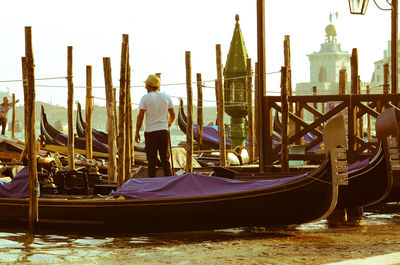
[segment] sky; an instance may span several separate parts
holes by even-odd
[[[215,105],[214,80],[217,76],[216,65],[216,44],[220,44],[222,52],[222,64],[224,65],[233,33],[236,13],[240,16],[239,22],[249,57],[252,59],[253,68],[257,57],[257,25],[256,0],[145,0],[115,0],[111,1],[95,0],[17,0],[0,2],[0,89],[15,93],[16,98],[23,99],[22,82],[4,82],[11,80],[21,80],[21,59],[25,54],[25,44],[24,33],[26,26],[32,26],[32,35],[36,78],[61,78],[36,81],[36,100],[64,106],[67,104],[67,46],[73,46],[73,67],[74,101],[79,101],[84,105],[86,93],[86,65],[93,65],[93,86],[94,104],[105,105],[105,95],[103,65],[103,57],[111,57],[113,85],[118,87],[120,66],[122,35],[128,33],[130,45],[130,62],[132,69],[132,103],[138,104],[141,96],[146,93],[143,82],[150,73],[162,73],[161,91],[170,94],[176,105],[180,96],[186,101],[186,77],[185,56],[186,50],[191,52],[192,81],[196,81],[196,73],[201,73],[206,86],[203,90],[205,105]],[[268,94],[278,94],[280,83],[280,74],[276,73],[283,64],[283,41],[285,35],[290,35],[292,76],[293,88],[297,82],[309,82],[309,61],[307,55],[320,50],[320,44],[325,41],[325,27],[330,23],[328,14],[338,12],[338,20],[334,17],[333,22],[337,30],[337,39],[343,50],[351,53],[353,48],[357,48],[359,61],[359,74],[362,81],[370,82],[374,67],[374,62],[382,58],[391,36],[391,12],[379,10],[371,0],[365,15],[350,15],[348,0],[265,0],[266,80]],[[385,0],[375,0],[383,8],[389,7]],[[192,85],[195,101],[197,96],[196,85]]]

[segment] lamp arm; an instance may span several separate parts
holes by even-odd
[[[392,9],[393,8],[389,8],[385,9],[387,8],[382,8],[377,4],[376,0],[373,0],[375,4],[380,10],[387,11],[391,11]],[[389,4],[391,7],[392,5],[392,4],[388,2],[390,1],[386,0],[387,4]]]

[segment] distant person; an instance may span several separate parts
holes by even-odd
[[[2,126],[2,130],[0,134],[5,135],[5,131],[7,123],[7,114],[10,108],[12,108],[17,102],[18,104],[19,100],[16,100],[14,105],[11,103],[9,103],[8,97],[4,97],[3,99],[3,103],[1,104],[0,105],[0,126]]]
[[[160,92],[160,78],[156,75],[149,75],[145,82],[147,91],[148,93],[142,97],[139,106],[139,113],[137,117],[135,139],[135,141],[139,143],[140,139],[140,129],[142,125],[145,114],[146,116],[145,145],[148,164],[148,171],[149,177],[156,177],[156,166],[158,161],[157,152],[158,154],[166,177],[171,175],[171,168],[169,160],[169,154],[168,150],[169,142],[169,132],[168,130],[175,118],[175,114],[172,101],[169,95]]]

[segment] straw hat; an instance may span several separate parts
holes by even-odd
[[[146,81],[144,82],[148,85],[153,87],[158,88],[160,87],[160,78],[156,75],[151,75],[153,74],[149,75]]]

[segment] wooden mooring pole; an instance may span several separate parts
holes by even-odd
[[[118,120],[118,116],[117,99],[117,89],[116,87],[112,87],[113,99],[112,97],[114,104],[114,109],[113,107],[114,115],[114,128],[115,132],[116,142],[117,144],[117,139],[119,131]],[[116,151],[117,152],[118,152],[117,148]]]
[[[358,119],[358,135],[362,140],[364,137],[364,125],[363,116]],[[359,75],[357,81],[358,82],[357,89],[357,94],[360,95],[361,95],[361,80]],[[358,106],[356,109],[358,113],[360,109],[360,108]]]
[[[259,124],[258,128],[259,132],[258,142],[259,148],[259,167],[260,173],[264,173],[266,161],[265,160],[267,150],[264,143],[264,137],[268,137],[265,123],[267,119],[266,118],[267,113],[265,113],[266,109],[266,102],[264,101],[264,97],[266,94],[266,78],[265,55],[265,0],[257,0],[257,43],[258,81],[258,85],[256,89],[258,90],[260,100],[259,101]]]
[[[68,54],[67,63],[68,61],[67,69],[68,91],[67,109],[68,117],[68,160],[69,170],[73,170],[75,169],[75,165],[74,142],[74,136],[73,113],[73,99],[74,95],[73,78],[73,53],[72,55],[73,48],[72,46],[68,46]]]
[[[247,66],[246,70],[247,74],[247,96],[248,118],[248,141],[249,159],[250,163],[254,163],[254,133],[253,112],[253,104],[252,83],[252,74],[251,59],[247,57]]]
[[[186,149],[186,172],[189,173],[193,172],[192,162],[193,158],[193,94],[192,90],[191,67],[191,55],[190,51],[186,51],[185,55],[186,73],[186,77],[187,99],[187,114]]]
[[[358,81],[358,56],[357,49],[353,47],[351,58],[351,92],[349,105],[348,110],[348,144],[349,154],[348,159],[350,163],[354,162],[356,146],[357,128],[357,117],[356,104],[354,103],[353,96],[357,94],[359,82]]]
[[[313,96],[316,96],[317,94],[317,86],[313,86],[312,89]],[[313,108],[317,110],[318,110],[318,107],[317,102],[314,102],[313,104]],[[314,121],[318,119],[318,118],[315,114],[314,117]]]
[[[260,112],[259,108],[261,99],[259,92],[258,85],[259,87],[258,80],[259,80],[258,75],[258,64],[256,61],[255,66],[255,78],[254,101],[254,122],[255,134],[254,132],[255,138],[255,159],[259,159],[259,154],[260,148],[259,146],[260,130],[258,129],[260,125],[259,123],[260,119]]]
[[[124,125],[125,131],[125,150],[124,154],[125,154],[124,160],[125,160],[124,164],[125,168],[124,170],[125,174],[125,178],[124,182],[129,179],[131,174],[132,158],[132,154],[133,132],[132,133],[133,128],[132,121],[133,121],[132,116],[131,93],[130,81],[131,77],[130,73],[129,50],[129,35],[124,33],[123,37],[123,41],[126,42],[126,66],[125,71],[126,69],[125,79],[126,77],[125,86],[125,127]]]
[[[281,99],[282,117],[281,144],[281,171],[286,173],[289,169],[288,148],[288,137],[289,129],[288,131],[289,123],[289,116],[288,93],[288,68],[286,67],[281,67]]]
[[[291,61],[290,42],[290,37],[289,35],[285,35],[284,42],[284,65],[287,69],[287,94],[288,96],[292,96],[293,95],[292,91],[291,76]],[[288,103],[290,113],[291,112],[293,112],[293,105],[292,103]]]
[[[197,113],[197,130],[199,138],[198,149],[198,150],[202,150],[203,144],[203,101],[202,82],[202,78],[200,73],[197,73],[196,77],[197,79],[197,90],[198,94]]]
[[[125,170],[126,178],[130,178],[131,174],[132,169],[131,171],[132,164],[134,164],[134,151],[133,147],[134,143],[133,136],[133,122],[132,111],[131,88],[131,75],[130,73],[131,69],[129,61],[129,42],[128,45],[127,57],[128,55],[127,63],[127,72],[126,95],[126,122],[125,126],[126,130],[126,140],[125,163]]]
[[[36,233],[38,218],[38,184],[36,155],[37,157],[36,148],[35,125],[35,85],[34,62],[32,42],[32,36],[31,27],[25,27],[25,50],[27,82],[27,91],[25,100],[25,104],[27,107],[27,116],[25,117],[26,123],[26,129],[28,138],[26,143],[28,150],[29,180],[29,233],[33,234]]]
[[[216,48],[216,53],[217,75],[217,82],[216,86],[217,92],[217,101],[218,131],[219,137],[220,157],[220,166],[224,167],[227,166],[226,151],[225,129],[224,118],[224,96],[223,79],[221,57],[221,45],[217,43]]]
[[[86,158],[91,159],[93,158],[93,154],[92,127],[92,113],[93,109],[92,88],[92,66],[87,64],[86,69],[86,108],[85,106],[86,112],[86,126],[85,130],[86,140]]]
[[[293,96],[292,86],[291,71],[291,62],[290,41],[290,37],[289,35],[285,35],[284,44],[283,42],[284,54],[284,65],[287,69],[287,96]],[[293,113],[295,111],[297,116],[302,116],[301,108],[300,107],[299,102],[294,103],[290,102],[288,102],[288,104],[289,112]],[[288,134],[289,138],[295,132],[301,130],[301,126],[299,124],[295,123],[294,127],[292,129],[290,117],[289,119],[288,124]],[[302,140],[298,139],[295,143],[299,145],[302,144]]]
[[[367,115],[367,135],[368,139],[371,139],[371,119],[370,115]],[[369,85],[366,87],[367,91],[367,95],[370,95],[370,89]]]
[[[345,69],[341,69],[339,72],[339,95],[345,95],[347,92],[347,70]]]
[[[126,137],[125,139],[126,133],[125,127],[126,95],[126,86],[127,64],[127,48],[128,42],[127,38],[128,36],[124,33],[123,38],[121,53],[120,79],[119,102],[119,118],[118,116],[119,121],[118,126],[119,124],[118,137],[118,151],[117,170],[118,174],[117,183],[117,187],[120,187],[125,181],[125,147],[126,149],[125,143]]]
[[[26,67],[27,69],[26,63],[27,65],[26,58],[27,57],[22,57],[21,59],[22,73],[23,85],[24,97],[24,101],[27,102],[28,97],[27,93],[28,89],[27,70]],[[24,140],[26,144],[28,141],[28,137],[27,133],[28,133],[27,129],[28,117],[28,107],[26,103],[24,105]]]
[[[106,103],[107,111],[107,123],[108,139],[109,153],[108,164],[109,162],[108,171],[108,176],[109,182],[115,182],[116,178],[116,163],[117,165],[116,156],[116,128],[115,105],[114,92],[112,83],[111,68],[111,63],[109,57],[105,57],[103,60],[104,73],[105,85]]]
[[[128,123],[128,132],[129,137],[128,142],[129,140],[129,166],[128,175],[129,177],[132,171],[131,167],[135,164],[135,153],[134,148],[135,142],[133,139],[133,121],[132,106],[132,102],[131,75],[131,67],[129,63],[128,68],[128,80],[126,93],[127,105],[128,118],[126,119]],[[129,60],[129,48],[128,50],[128,62]]]
[[[14,139],[15,139],[15,118],[16,120],[15,111],[15,103],[16,105],[15,93],[13,93],[12,96],[12,114],[11,131],[11,138]]]
[[[387,63],[386,62],[383,66],[383,78],[384,76],[383,93],[385,94],[389,94],[390,88],[390,79],[389,64]]]

